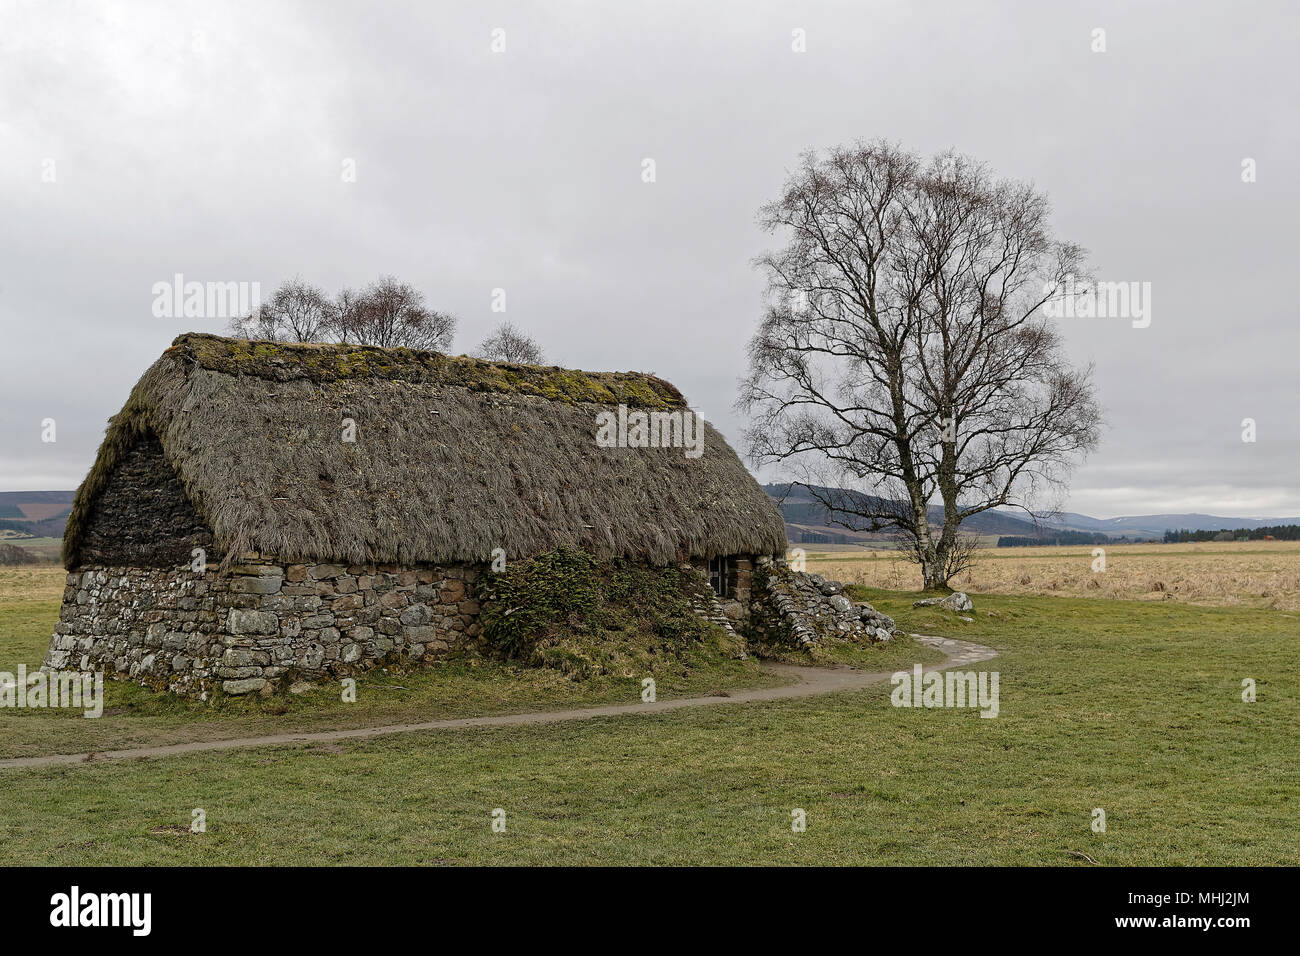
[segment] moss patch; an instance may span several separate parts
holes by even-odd
[[[735,659],[743,651],[739,640],[697,615],[691,605],[703,583],[674,566],[657,568],[620,559],[604,563],[583,552],[561,549],[509,567],[506,571],[485,576],[479,584],[485,638],[501,657],[537,667],[555,668],[580,680],[597,676],[680,675],[708,659]]]
[[[191,332],[176,339],[168,352],[182,356],[204,368],[227,374],[252,376],[278,381],[304,379],[316,382],[331,382],[355,379],[378,379],[427,383],[445,387],[462,387],[473,391],[537,396],[567,404],[592,403],[655,409],[686,408],[685,398],[669,383],[649,374],[629,372],[590,372],[551,367],[492,362],[428,351],[349,344],[286,343],[233,339]]]

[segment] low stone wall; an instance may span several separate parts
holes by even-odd
[[[262,555],[245,555],[228,569],[193,573],[187,564],[166,569],[95,565],[68,574],[62,611],[44,664],[55,669],[105,670],[106,675],[205,700],[216,689],[228,694],[275,693],[295,681],[329,681],[377,666],[409,666],[456,651],[482,648],[482,628],[474,586],[483,570],[467,564],[417,567],[284,564]],[[833,637],[865,641],[890,640],[894,622],[865,604],[850,601],[839,583],[799,572],[765,556],[741,556],[732,565],[731,595],[718,600],[707,584],[707,562],[696,560],[681,566],[698,570],[700,592],[692,602],[699,615],[752,637],[805,646]]]
[[[382,664],[416,663],[476,644],[482,631],[473,586],[479,570],[467,565],[412,568],[318,564],[282,564],[258,555],[247,555],[227,571],[192,572],[188,566],[164,569],[93,566],[68,574],[60,620],[44,663],[51,668],[102,669],[110,676],[205,699],[216,687],[229,694],[272,693],[294,680],[334,679]]]
[[[842,583],[826,579],[817,574],[793,571],[783,562],[771,562],[761,566],[755,576],[753,601],[746,629],[758,639],[807,647],[832,638],[876,644],[891,640],[896,630],[894,621],[865,602],[855,602],[848,597]]]

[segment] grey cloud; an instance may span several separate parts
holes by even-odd
[[[753,218],[804,148],[884,135],[926,153],[951,146],[984,159],[1005,175],[1031,179],[1053,197],[1059,233],[1089,247],[1100,277],[1153,283],[1152,327],[1136,331],[1121,320],[1075,320],[1064,327],[1074,358],[1094,362],[1110,425],[1102,448],[1076,475],[1070,509],[1107,515],[1195,509],[1230,514],[1300,514],[1300,425],[1296,420],[1296,357],[1300,344],[1289,288],[1298,208],[1294,111],[1296,12],[1280,3],[1156,5],[727,3],[400,5],[180,2],[93,7],[7,4],[0,14],[0,187],[6,223],[0,238],[0,316],[7,346],[0,384],[0,489],[75,487],[88,467],[104,426],[141,372],[181,330],[220,331],[223,322],[153,318],[150,287],[179,271],[191,279],[278,282],[297,273],[330,289],[395,272],[462,318],[456,349],[471,350],[493,323],[491,289],[507,289],[510,319],[541,341],[554,361],[578,367],[651,370],[671,380],[734,442],[744,424],[731,409],[746,343],[760,313],[762,282],[749,260],[776,241],[757,230]],[[1245,447],[1238,439],[1241,418],[1258,419],[1259,442]],[[40,443],[40,419],[59,421],[58,444]],[[1259,182],[1239,181],[1242,157],[1258,160]],[[1089,53],[1090,30],[1107,29],[1108,52]],[[489,52],[492,28],[506,29],[507,53]],[[791,52],[791,29],[807,30],[807,53]],[[657,161],[657,183],[639,181],[644,157]],[[56,160],[58,182],[41,183],[42,162]],[[356,160],[357,183],[341,182],[341,163]]]

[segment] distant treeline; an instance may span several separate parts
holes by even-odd
[[[1206,530],[1191,531],[1186,529],[1165,531],[1164,543],[1175,543],[1240,540],[1262,540],[1269,538],[1280,540],[1300,540],[1300,525],[1285,525],[1281,526],[1268,526],[1251,529],[1223,529],[1218,531]]]
[[[1062,531],[1042,536],[999,536],[997,547],[1034,547],[1064,545],[1112,544],[1126,542],[1128,538],[1113,538],[1101,533],[1093,533],[1073,531]]]
[[[843,533],[829,532],[813,532],[800,530],[799,535],[801,543],[817,543],[824,544],[828,543],[843,544],[855,543],[855,539]],[[788,531],[786,537],[790,537]]]

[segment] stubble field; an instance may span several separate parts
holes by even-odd
[[[953,587],[976,593],[1089,597],[1118,600],[1169,601],[1196,605],[1300,611],[1300,542],[1252,541],[1175,544],[1138,544],[1105,546],[1105,571],[1093,571],[1095,546],[1027,548],[988,548],[978,551],[974,568],[952,581]],[[917,568],[894,551],[808,552],[808,569],[831,578],[874,588],[898,590],[919,587]]]

